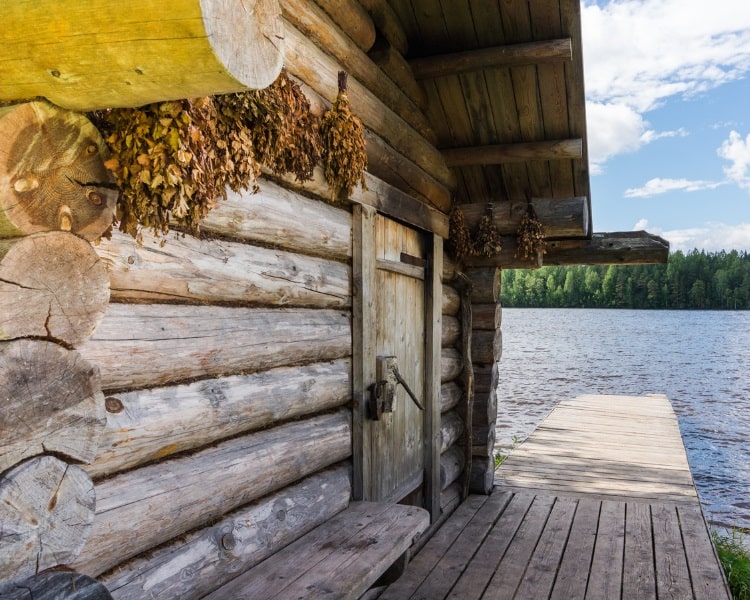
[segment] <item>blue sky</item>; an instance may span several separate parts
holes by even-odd
[[[589,148],[594,226],[594,231],[621,231],[644,229],[669,239],[673,250],[699,248],[708,251],[737,249],[750,251],[750,0],[583,0],[582,17]]]

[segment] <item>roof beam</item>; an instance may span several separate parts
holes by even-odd
[[[453,75],[490,68],[496,68],[535,64],[544,64],[564,62],[572,60],[572,42],[570,38],[505,45],[450,54],[438,55],[414,59],[409,62],[416,79],[431,79],[448,75]]]
[[[530,142],[441,149],[446,163],[450,167],[461,167],[500,164],[542,160],[581,159],[583,145],[581,137],[564,140]]]
[[[547,241],[547,251],[543,257],[543,265],[548,266],[582,265],[639,264],[666,264],[669,256],[669,242],[658,236],[641,231],[629,232],[595,233],[590,240],[575,240],[567,239]],[[500,254],[493,258],[479,257],[470,257],[465,260],[466,267],[493,266],[509,269],[536,268],[538,262],[514,257],[516,245],[515,238],[503,238],[503,248]]]
[[[570,198],[532,198],[531,203],[539,219],[544,226],[547,237],[554,238],[588,238],[590,233],[589,226],[589,205],[587,197],[574,197]],[[492,220],[493,224],[501,235],[515,236],[523,216],[527,213],[528,201],[524,199],[515,201],[506,201],[489,203],[492,209]],[[463,213],[467,227],[471,230],[477,229],[481,218],[485,213],[488,207],[487,203],[458,204]]]

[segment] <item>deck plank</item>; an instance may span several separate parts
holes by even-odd
[[[459,521],[453,526],[453,516],[445,521],[450,533],[436,545],[440,555],[423,558],[422,554],[429,551],[429,542],[414,560],[418,575],[408,594],[388,593],[398,587],[388,588],[383,599],[440,600],[529,600],[635,599],[694,598],[698,600],[731,600],[705,524],[676,417],[667,398],[658,394],[641,397],[588,395],[560,403],[526,441],[513,451],[496,472],[493,496],[469,515],[457,510]],[[465,504],[477,502],[472,495]],[[410,577],[411,565],[403,577]]]

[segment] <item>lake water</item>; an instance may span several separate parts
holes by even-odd
[[[750,312],[597,310],[593,309],[503,309],[503,354],[499,367],[497,445],[508,448],[515,436],[521,440],[528,436],[560,400],[586,393],[634,395],[662,393],[669,397],[676,412],[696,485],[709,522],[750,528],[750,348]]]

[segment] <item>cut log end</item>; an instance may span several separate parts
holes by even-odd
[[[241,84],[252,89],[262,89],[272,84],[281,72],[284,58],[284,30],[279,0],[256,0],[252,2],[201,0],[201,7],[206,34],[217,57],[229,74]],[[246,52],[238,52],[238,48],[250,49]]]
[[[92,335],[108,306],[110,283],[106,267],[88,242],[72,234],[58,231],[51,231],[29,235],[14,244],[0,262],[0,341],[25,337],[43,337],[56,340],[75,347],[80,345]]]
[[[112,175],[103,165],[109,152],[98,130],[81,114],[63,110],[44,102],[38,101],[9,107],[0,111],[0,237],[11,237],[40,231],[61,229],[74,232],[90,240],[97,239],[112,224],[115,205],[119,192],[114,185]]]
[[[0,547],[0,581],[20,581],[52,567],[73,562],[87,541],[94,520],[95,493],[92,481],[82,469],[50,456],[33,457],[13,468],[0,481],[0,521],[3,525],[3,535]]]
[[[0,472],[28,457],[46,452],[56,452],[75,462],[90,462],[94,459],[106,421],[104,402],[98,369],[83,359],[77,351],[69,350],[51,342],[26,339],[0,343],[0,387],[3,391],[0,408]]]

